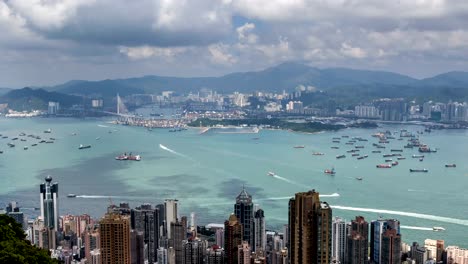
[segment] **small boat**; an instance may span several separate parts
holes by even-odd
[[[296,145],[298,146],[294,146],[294,148],[299,149],[305,148],[305,146],[303,145]]]
[[[392,159],[385,159],[385,162],[392,162],[394,160]]]
[[[8,136],[2,136],[3,140],[4,139],[8,138]]]
[[[357,153],[353,153],[352,156],[354,157],[355,156],[359,156],[361,154]]]
[[[15,147],[15,144],[11,143],[7,143],[7,144],[10,148]]]
[[[407,158],[403,157],[398,157],[397,160],[405,160]]]
[[[56,139],[52,137],[48,138],[51,140],[55,140]]]
[[[378,168],[390,168],[393,166],[390,164],[380,164],[375,166]]]
[[[335,140],[331,142],[335,143],[339,143],[341,142],[337,140]]]
[[[342,138],[338,137],[334,137],[331,139],[336,140],[340,140]]]
[[[420,158],[419,161],[421,162],[425,159],[422,158]]]
[[[445,164],[445,167],[448,168],[455,168],[456,166],[456,164]]]
[[[30,146],[37,146],[37,144],[35,143]]]
[[[393,166],[397,166],[399,163],[396,161],[394,161],[390,164]]]
[[[361,177],[356,177],[355,179],[359,181],[362,181],[364,179]]]
[[[91,148],[91,145],[83,145],[81,143],[78,149],[86,149]]]
[[[70,135],[75,136],[77,135],[77,134],[75,132]]]
[[[19,140],[25,142],[27,140],[25,139],[24,140],[23,138]]]
[[[414,154],[413,153],[412,158],[424,158],[424,155],[418,155]]]
[[[355,146],[356,149],[362,149],[365,147],[361,145],[358,146]]]
[[[100,140],[100,137],[96,137],[96,140]]]
[[[3,154],[3,151],[0,150],[0,154]]]
[[[38,142],[40,143],[46,143],[46,141],[45,140],[41,140],[41,141]]]
[[[312,155],[316,156],[320,156],[325,154],[324,153],[318,152],[313,152]]]
[[[324,170],[324,173],[327,174],[333,175],[337,173],[335,172],[334,168],[330,169],[328,169]]]
[[[347,157],[344,155],[338,155],[337,154],[336,159],[341,159]]]
[[[23,149],[25,150],[28,150],[28,147],[26,146],[25,145]]]
[[[15,137],[13,138],[11,139],[13,140],[17,140],[19,138]]]
[[[25,136],[27,135],[23,132],[22,132],[18,135],[21,136]]]
[[[403,149],[391,149],[391,152],[403,152]]]
[[[349,136],[347,135],[344,135],[340,137],[344,138],[349,138]]]
[[[371,152],[373,153],[380,153],[382,152],[378,150],[374,150],[374,151]]]
[[[354,145],[354,143],[350,142],[348,142],[344,144],[348,145]]]
[[[392,157],[395,155],[393,154],[384,154],[383,157]]]
[[[434,232],[443,231],[445,231],[445,228],[441,227],[434,226],[433,229]]]
[[[339,149],[339,147],[333,146],[334,147],[330,147],[333,149]]]
[[[66,195],[68,196],[66,197],[71,198],[75,198],[78,196],[75,194],[71,193]]]
[[[52,131],[50,128],[46,130],[45,129],[44,133],[51,133]]]
[[[55,142],[51,140],[50,140],[49,141],[45,141],[46,144],[50,144]]]
[[[275,173],[270,171],[270,172],[267,173],[267,175],[273,177],[277,175]]]
[[[426,169],[409,169],[410,172],[425,172],[425,173],[429,171]]]
[[[258,137],[254,137],[256,138],[252,138],[252,140],[259,140],[261,138]]]

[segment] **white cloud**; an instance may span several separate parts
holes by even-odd
[[[347,43],[345,41],[343,44],[342,42],[341,48],[340,50],[342,54],[348,57],[358,59],[362,59],[367,57],[367,52],[362,49],[358,47],[353,47]]]
[[[236,58],[231,54],[229,52],[229,46],[224,44],[213,44],[208,47],[209,55],[210,53],[210,61],[216,64],[227,65],[231,65],[236,63],[237,62],[237,58]]]
[[[146,45],[144,46],[135,47],[131,47],[121,46],[119,49],[120,53],[125,54],[129,58],[133,60],[147,59],[149,58],[156,57],[163,58],[171,60],[176,56],[181,53],[185,52],[188,49],[184,47],[165,48],[148,46]]]
[[[255,28],[255,24],[251,23],[245,23],[244,25],[237,28],[236,30],[238,37],[239,41],[244,43],[253,44],[257,43],[258,39],[258,36],[252,32]]]

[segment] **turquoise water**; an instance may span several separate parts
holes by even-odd
[[[287,222],[288,199],[296,192],[316,189],[333,208],[333,214],[349,219],[362,214],[369,221],[381,216],[399,219],[402,225],[403,241],[422,241],[427,238],[446,240],[446,244],[468,247],[468,166],[466,158],[468,153],[468,132],[464,130],[443,130],[421,135],[421,140],[439,151],[427,155],[423,162],[409,157],[418,150],[404,149],[403,155],[408,159],[399,161],[399,165],[390,169],[376,169],[375,164],[385,163],[382,154],[389,153],[391,148],[402,148],[406,141],[393,140],[381,154],[372,154],[374,140],[370,134],[383,130],[398,131],[403,128],[413,131],[422,129],[415,126],[388,126],[377,129],[353,129],[315,134],[305,134],[264,130],[257,134],[224,134],[213,131],[200,135],[197,129],[174,133],[163,130],[148,131],[142,128],[111,125],[104,120],[52,119],[0,119],[0,134],[8,135],[10,139],[0,139],[0,173],[1,177],[0,206],[4,207],[9,200],[17,200],[32,217],[38,212],[27,208],[39,207],[38,185],[48,173],[60,184],[60,213],[88,213],[95,217],[101,217],[109,203],[129,202],[133,206],[146,202],[157,204],[168,198],[179,198],[182,214],[197,212],[198,223],[221,222],[230,215],[235,197],[244,185],[259,205],[264,208],[268,228],[279,228]],[[345,151],[353,147],[344,144],[348,139],[342,139],[340,144],[332,144],[332,137],[359,136],[370,141],[357,143],[366,147],[359,152],[370,155],[368,159],[358,160]],[[7,143],[21,132],[56,138],[55,144],[41,144],[31,148],[33,139],[26,137],[27,142],[16,141],[16,148],[8,148]],[[142,162],[117,161],[113,158],[124,151],[142,155]],[[409,173],[409,168],[427,168],[430,173]],[[337,172],[336,176],[325,175],[322,170],[333,167]],[[78,150],[79,144],[91,144],[91,149]],[[446,231],[436,232],[432,231],[433,226],[445,227]],[[444,168],[445,163],[457,163],[457,168]],[[79,196],[74,199],[66,198],[67,193],[74,193]],[[336,160],[335,155],[346,154],[347,158]],[[322,156],[311,155],[314,151],[326,153]],[[305,145],[304,149],[294,149],[294,145]],[[48,128],[52,129],[52,134],[42,134]],[[276,173],[276,177],[267,176],[268,171]],[[28,150],[22,150],[25,145],[30,146]],[[364,177],[361,182],[355,177]],[[331,149],[335,145],[341,149]]]

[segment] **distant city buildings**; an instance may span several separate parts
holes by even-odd
[[[57,102],[48,102],[48,115],[55,115],[59,112],[60,108],[60,104]]]

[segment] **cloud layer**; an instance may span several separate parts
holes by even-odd
[[[179,76],[216,75],[232,72],[260,69],[285,61],[294,60],[320,67],[347,67],[390,70],[415,76],[426,76],[450,70],[468,70],[468,2],[460,0],[411,0],[389,1],[357,0],[183,0],[149,0],[135,1],[113,0],[0,0],[0,86],[14,86],[51,84],[73,79],[93,79],[114,78],[148,74],[173,75]]]

